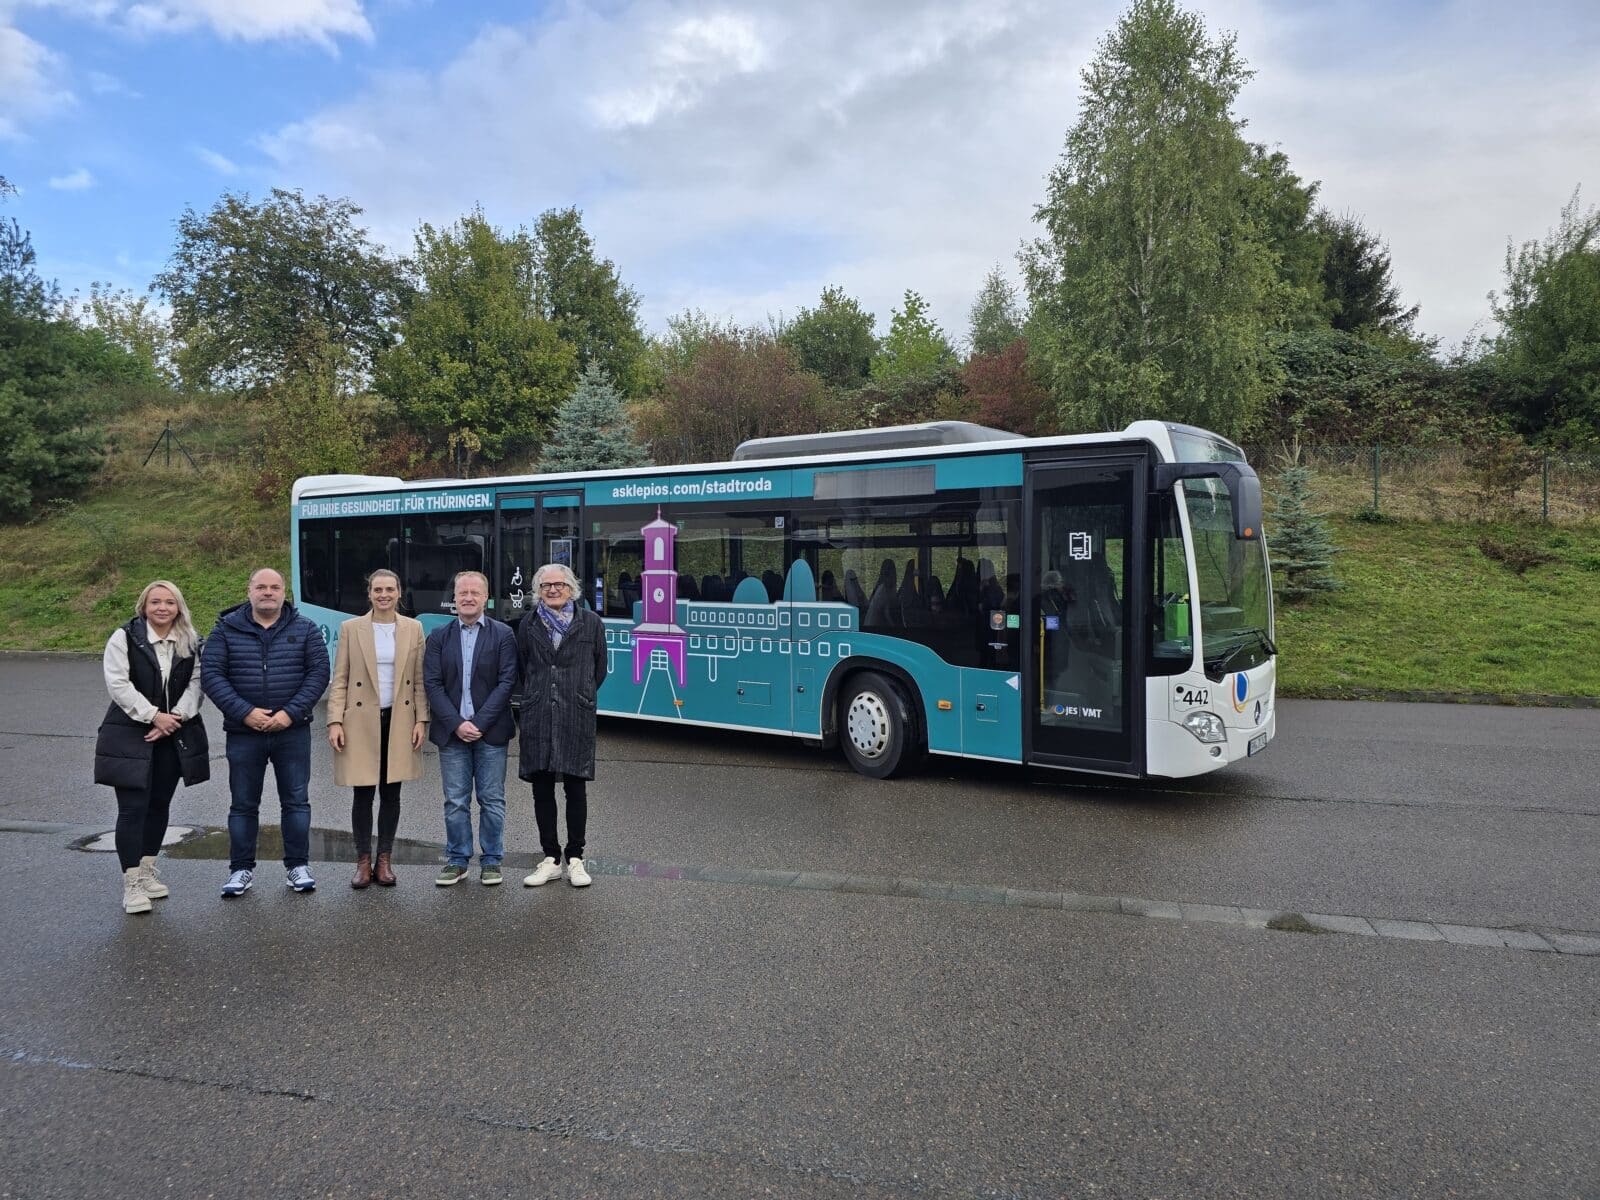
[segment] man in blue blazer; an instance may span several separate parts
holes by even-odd
[[[430,738],[438,746],[445,803],[446,863],[435,883],[449,887],[467,877],[473,846],[471,806],[475,790],[479,809],[480,882],[490,886],[501,883],[508,744],[516,727],[510,705],[518,684],[518,660],[515,636],[509,626],[484,615],[488,594],[488,579],[478,571],[459,572],[453,583],[456,619],[430,633],[425,645],[423,679],[431,713]]]

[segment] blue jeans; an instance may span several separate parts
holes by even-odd
[[[471,860],[473,847],[471,805],[475,786],[479,812],[480,865],[499,867],[503,856],[503,831],[505,815],[505,783],[508,754],[508,745],[492,745],[483,740],[467,743],[453,736],[440,750],[440,769],[445,800],[446,856],[448,864],[464,866]]]
[[[310,725],[301,725],[277,732],[231,731],[225,737],[231,799],[228,821],[230,841],[230,870],[255,869],[260,807],[267,764],[272,764],[280,806],[285,868],[308,865],[311,817],[308,796],[310,764]]]

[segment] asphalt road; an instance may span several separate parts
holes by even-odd
[[[935,761],[922,777],[883,784],[853,776],[836,758],[782,741],[604,722],[590,833],[595,887],[498,888],[434,888],[431,865],[401,865],[399,888],[351,892],[347,863],[316,861],[317,893],[290,895],[272,863],[242,901],[219,901],[225,862],[171,858],[163,870],[174,891],[149,917],[124,917],[114,856],[71,848],[111,824],[111,794],[89,782],[93,732],[105,704],[97,663],[0,657],[0,1196],[261,1196],[1434,1196],[1600,1198],[1600,955],[1600,712],[1284,702],[1270,753],[1210,779],[1150,787],[1038,781],[1018,771]],[[1373,930],[1432,928],[1526,937],[1540,949],[1262,928],[1265,913],[1330,914]],[[422,860],[444,835],[435,759],[428,778],[406,786],[401,832]],[[212,783],[177,796],[174,822],[215,828],[226,819],[225,763]],[[345,830],[349,813],[318,741],[312,800],[317,827]],[[530,862],[536,846],[526,788],[513,782],[507,846]]]

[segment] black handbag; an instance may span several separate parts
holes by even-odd
[[[171,736],[177,750],[185,784],[190,785],[206,781],[209,777],[210,750],[208,733],[202,717],[198,714],[186,722]]]

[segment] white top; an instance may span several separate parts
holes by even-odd
[[[391,709],[394,693],[397,622],[383,623],[374,621],[372,626],[374,634],[380,709]]]
[[[103,669],[106,686],[111,698],[130,718],[143,724],[151,724],[159,710],[134,687],[130,678],[127,640],[123,629],[119,628],[109,638],[103,655]],[[198,714],[201,704],[201,672],[197,661],[186,689],[172,710],[173,714],[186,722]],[[176,637],[170,634],[164,638],[148,637],[157,657],[164,686],[168,680],[176,652]]]

